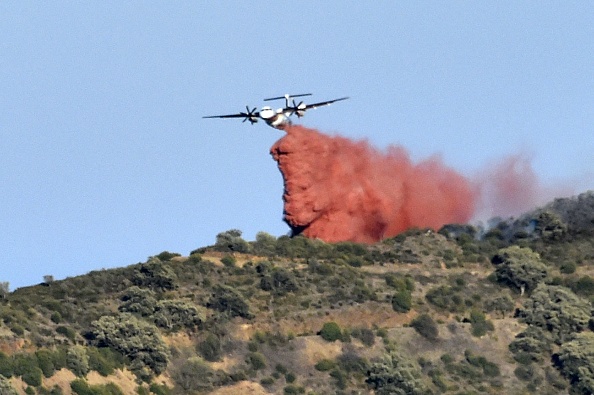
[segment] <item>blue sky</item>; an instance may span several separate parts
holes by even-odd
[[[182,253],[213,243],[218,232],[233,228],[242,230],[246,239],[253,240],[258,230],[281,236],[290,230],[282,221],[282,178],[268,150],[283,133],[260,124],[252,126],[233,120],[201,119],[205,115],[232,113],[249,106],[261,106],[263,98],[291,93],[314,93],[312,100],[320,101],[348,95],[350,100],[309,112],[300,123],[328,133],[366,140],[378,148],[402,144],[417,161],[438,153],[446,163],[469,177],[502,156],[522,152],[531,154],[535,171],[544,184],[569,183],[577,193],[594,188],[594,6],[589,2],[445,2],[341,1],[307,2],[55,2],[0,1],[0,246],[4,256],[0,264],[0,281],[9,281],[12,289],[41,282],[43,275],[53,275],[56,279],[136,263],[165,250]]]

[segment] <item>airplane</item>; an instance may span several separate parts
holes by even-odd
[[[299,118],[303,116],[307,110],[323,106],[329,105],[336,102],[348,99],[350,97],[344,97],[332,100],[310,104],[305,104],[302,100],[297,104],[294,98],[307,96],[311,96],[311,93],[292,95],[286,94],[283,96],[264,99],[264,101],[269,101],[285,99],[285,107],[274,110],[269,106],[264,106],[259,112],[255,106],[251,111],[249,106],[246,106],[246,112],[241,112],[236,114],[208,116],[202,118],[244,118],[242,122],[249,121],[252,125],[258,122],[258,119],[262,119],[271,127],[282,130],[291,125],[292,123],[289,117],[296,114]]]

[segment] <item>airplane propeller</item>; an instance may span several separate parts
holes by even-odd
[[[256,112],[257,108],[255,106],[251,111],[247,105],[246,104],[246,108],[247,112],[240,112],[240,115],[245,117],[242,122],[242,123],[249,120],[251,124],[257,123],[258,120]]]
[[[298,118],[302,117],[305,113],[306,108],[306,104],[302,101],[301,100],[297,105],[294,99],[292,101],[293,106],[291,108],[292,114],[298,115],[297,116]]]

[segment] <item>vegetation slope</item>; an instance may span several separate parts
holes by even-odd
[[[0,394],[335,394],[594,394],[594,340],[592,310],[594,295],[594,193],[590,192],[570,199],[559,199],[520,218],[494,221],[489,228],[466,225],[448,225],[438,231],[417,228],[370,246],[346,242],[331,244],[299,237],[278,237],[260,232],[252,243],[244,240],[237,229],[218,234],[214,245],[194,250],[187,256],[165,251],[141,263],[117,269],[96,271],[59,281],[46,275],[42,284],[9,292],[6,282],[0,289]]]

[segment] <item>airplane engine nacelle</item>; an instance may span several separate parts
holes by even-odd
[[[275,111],[270,107],[263,107],[259,113],[261,118],[264,119],[269,119],[271,118],[275,115]]]

